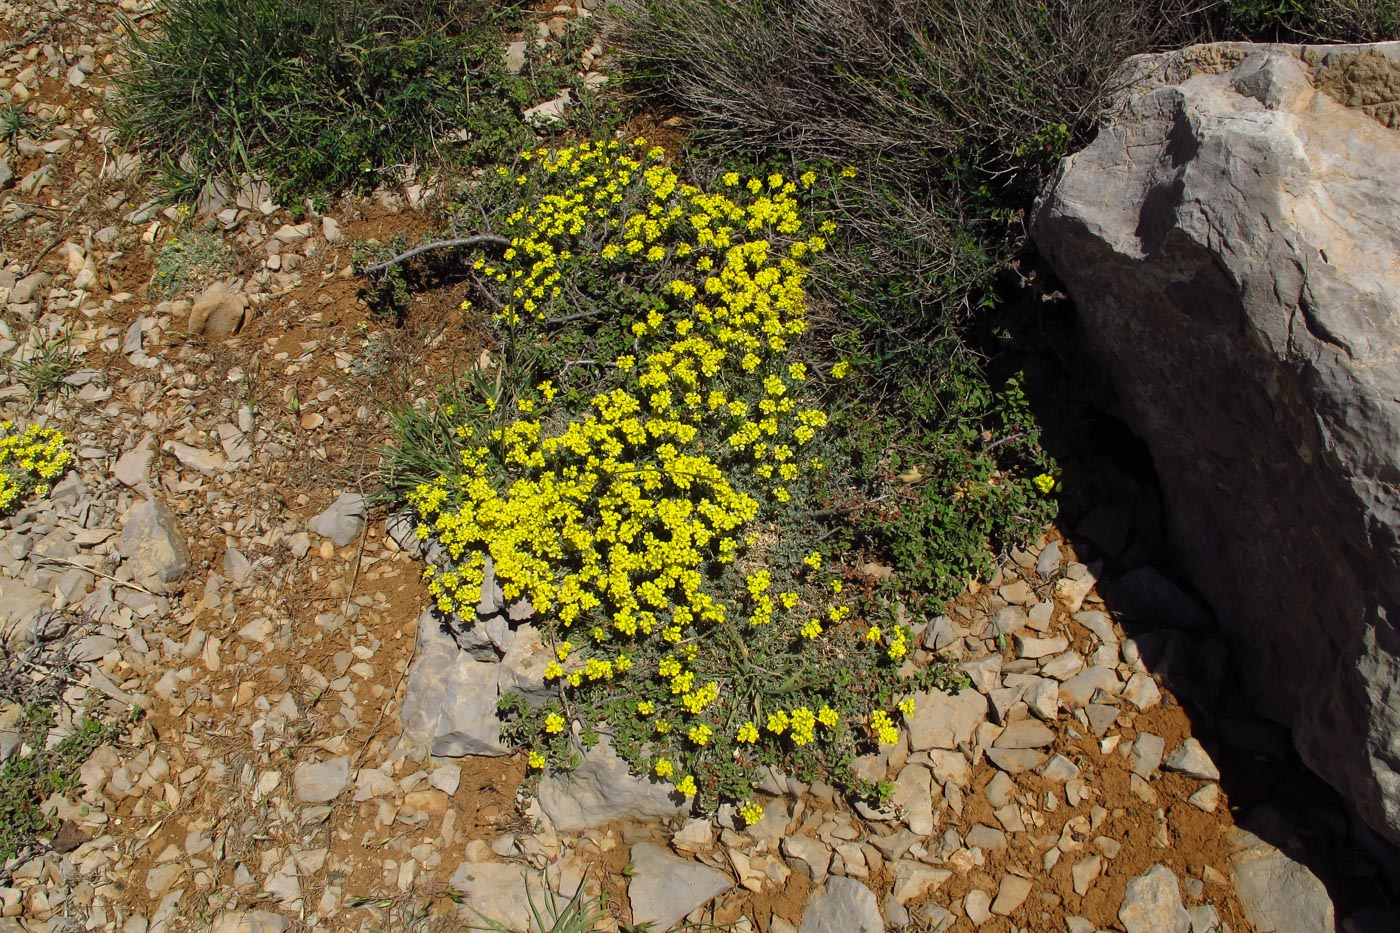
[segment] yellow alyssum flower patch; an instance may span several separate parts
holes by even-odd
[[[780,652],[787,663],[859,651],[869,665],[892,667],[894,640],[847,638],[838,650],[831,638],[850,629],[852,612],[820,551],[802,548],[781,575],[769,567],[740,568],[764,524],[791,507],[823,467],[812,449],[830,419],[813,400],[812,368],[794,356],[808,325],[805,286],[811,261],[827,247],[824,235],[811,233],[795,183],[778,174],[745,180],[731,172],[712,193],[684,183],[645,142],[593,143],[527,153],[521,189],[541,188],[504,220],[510,248],[474,268],[503,293],[494,324],[517,339],[538,339],[555,321],[577,316],[569,292],[580,273],[654,282],[653,302],[624,321],[625,351],[595,362],[607,372],[605,387],[566,408],[565,379],[545,381],[529,397],[488,401],[490,423],[457,419],[457,470],[418,485],[406,498],[419,517],[419,537],[437,541],[446,563],[424,572],[438,610],[470,616],[479,600],[488,556],[507,602],[528,599],[555,652],[543,671],[561,699],[531,720],[550,764],[559,764],[574,721],[590,727],[588,710],[612,709],[613,725],[646,730],[643,766],[687,796],[748,801],[757,763],[837,741],[885,740],[892,725],[887,713],[862,708],[842,717],[829,676],[775,701],[762,659]],[[803,191],[817,183],[813,172],[798,177]]]
[[[72,453],[67,449],[65,436],[56,429],[31,425],[19,432],[11,420],[0,421],[0,515],[16,508],[28,495],[47,496],[54,482],[69,468]]]

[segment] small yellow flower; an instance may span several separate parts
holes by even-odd
[[[544,755],[537,751],[530,751],[528,758],[528,767],[535,770],[542,770],[546,765],[546,759]]]
[[[751,826],[761,821],[764,815],[764,808],[755,801],[750,800],[744,803],[739,810],[740,816],[744,819],[746,824]]]
[[[759,732],[755,724],[751,721],[747,721],[741,726],[736,735],[736,741],[746,744],[752,744],[758,741],[759,736]]]
[[[850,361],[842,360],[832,366],[831,371],[831,376],[835,379],[844,379],[849,373],[851,366]]]
[[[1054,477],[1048,474],[1042,473],[1033,478],[1032,482],[1039,492],[1044,495],[1048,495],[1054,488],[1056,484]]]
[[[915,700],[911,697],[907,697],[898,704],[898,710],[906,716],[912,716],[915,711]]]
[[[558,734],[564,732],[565,722],[565,718],[557,713],[549,713],[546,718],[544,728],[546,733],[553,734]]]
[[[669,777],[674,771],[674,766],[667,758],[661,757],[656,762],[654,766],[654,771],[657,776],[664,779]]]
[[[695,796],[698,790],[694,779],[692,775],[686,775],[676,786],[676,790],[688,798]]]

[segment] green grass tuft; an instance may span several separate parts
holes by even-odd
[[[116,116],[127,137],[175,162],[184,160],[201,174],[252,175],[274,181],[284,199],[373,185],[432,153],[476,164],[528,143],[533,137],[520,116],[524,108],[559,92],[574,76],[537,56],[520,76],[508,75],[501,52],[507,32],[526,24],[529,6],[522,0],[353,0],[331,3],[315,0],[167,0],[152,19],[128,31],[128,69],[117,78]]]

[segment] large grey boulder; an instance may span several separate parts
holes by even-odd
[[[1234,641],[1252,700],[1291,727],[1304,761],[1352,800],[1372,827],[1400,842],[1400,631],[1400,262],[1400,137],[1390,84],[1400,75],[1400,43],[1346,47],[1216,44],[1132,59],[1123,67],[1116,99],[1096,141],[1062,163],[1035,211],[1032,236],[1079,306],[1086,342],[1115,382],[1124,416],[1150,447],[1166,497],[1176,556]]]

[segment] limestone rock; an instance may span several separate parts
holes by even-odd
[[[1127,933],[1190,933],[1190,917],[1183,905],[1175,874],[1163,864],[1156,864],[1146,873],[1129,882],[1117,915]]]
[[[1237,830],[1242,846],[1230,859],[1230,878],[1247,920],[1262,933],[1333,933],[1335,926],[1334,908],[1327,891],[1320,880],[1307,868],[1278,849],[1243,830]]]
[[[986,718],[988,710],[985,697],[973,690],[964,690],[957,694],[949,694],[937,690],[915,695],[915,713],[906,719],[911,747],[915,752],[932,748],[951,749],[970,741],[976,729]]]
[[[224,340],[238,333],[245,323],[248,305],[247,295],[230,290],[228,283],[217,282],[210,285],[194,302],[191,308],[188,329],[191,334],[201,335],[214,340]]]
[[[459,757],[467,755],[500,756],[508,752],[501,740],[501,724],[497,714],[501,669],[499,665],[478,660],[462,651],[438,613],[429,608],[419,617],[416,647],[401,710],[401,730],[397,747],[411,756],[420,756],[426,751],[438,757]]]
[[[178,582],[190,569],[190,551],[173,512],[169,507],[153,499],[147,499],[132,508],[125,520],[119,542],[119,550],[136,581],[158,592],[164,592],[169,585]]]
[[[1198,780],[1209,781],[1218,781],[1221,773],[1198,740],[1192,737],[1188,737],[1165,758],[1161,766],[1168,770],[1181,773]]]
[[[520,865],[512,863],[466,861],[461,864],[451,877],[449,884],[463,895],[458,910],[461,919],[477,927],[492,922],[499,924],[510,930],[526,930],[533,929],[529,903],[532,896],[538,904],[545,896],[543,891],[528,887],[524,870]]]
[[[154,436],[148,434],[133,448],[123,453],[113,466],[113,475],[125,486],[134,487],[146,481],[148,476],[150,464],[154,455]]]
[[[1400,511],[1393,485],[1400,468],[1400,234],[1400,135],[1380,121],[1393,121],[1393,105],[1368,106],[1400,72],[1400,45],[1295,47],[1222,43],[1130,59],[1114,83],[1121,89],[1095,142],[1062,162],[1036,209],[1031,234],[1078,306],[1086,340],[1118,389],[1122,415],[1149,446],[1164,491],[1173,545],[1193,586],[1207,598],[1238,652],[1251,701],[1290,727],[1303,760],[1354,803],[1368,824],[1400,842],[1400,769],[1392,748],[1400,729],[1400,706],[1390,701],[1400,664],[1394,619],[1400,618]],[[1154,624],[1194,625],[1202,614],[1175,595],[1165,604],[1160,580],[1142,578],[1116,593],[1134,614],[1155,607]]]
[[[209,933],[282,933],[288,925],[287,919],[277,914],[263,910],[228,912],[220,915],[213,923]]]
[[[855,879],[834,876],[828,879],[825,887],[810,899],[801,922],[800,933],[884,933],[884,924],[875,894],[867,887]]]
[[[675,793],[671,785],[632,775],[625,761],[618,756],[606,736],[595,747],[580,752],[580,765],[572,771],[547,775],[541,779],[538,793],[540,805],[557,830],[571,832],[594,828],[616,820],[665,820],[673,818],[689,808],[689,802]]]
[[[322,762],[303,762],[294,769],[293,780],[298,800],[304,803],[326,803],[336,798],[349,785],[349,766],[350,760],[348,756],[341,756]]]
[[[633,874],[628,884],[628,893],[634,924],[652,924],[652,929],[667,930],[696,908],[702,906],[733,885],[729,877],[710,867],[679,857],[652,843],[639,843],[631,849]]]
[[[359,537],[364,527],[367,508],[364,496],[358,493],[342,492],[326,510],[311,519],[308,523],[308,530],[329,538],[339,547],[347,546]]]

